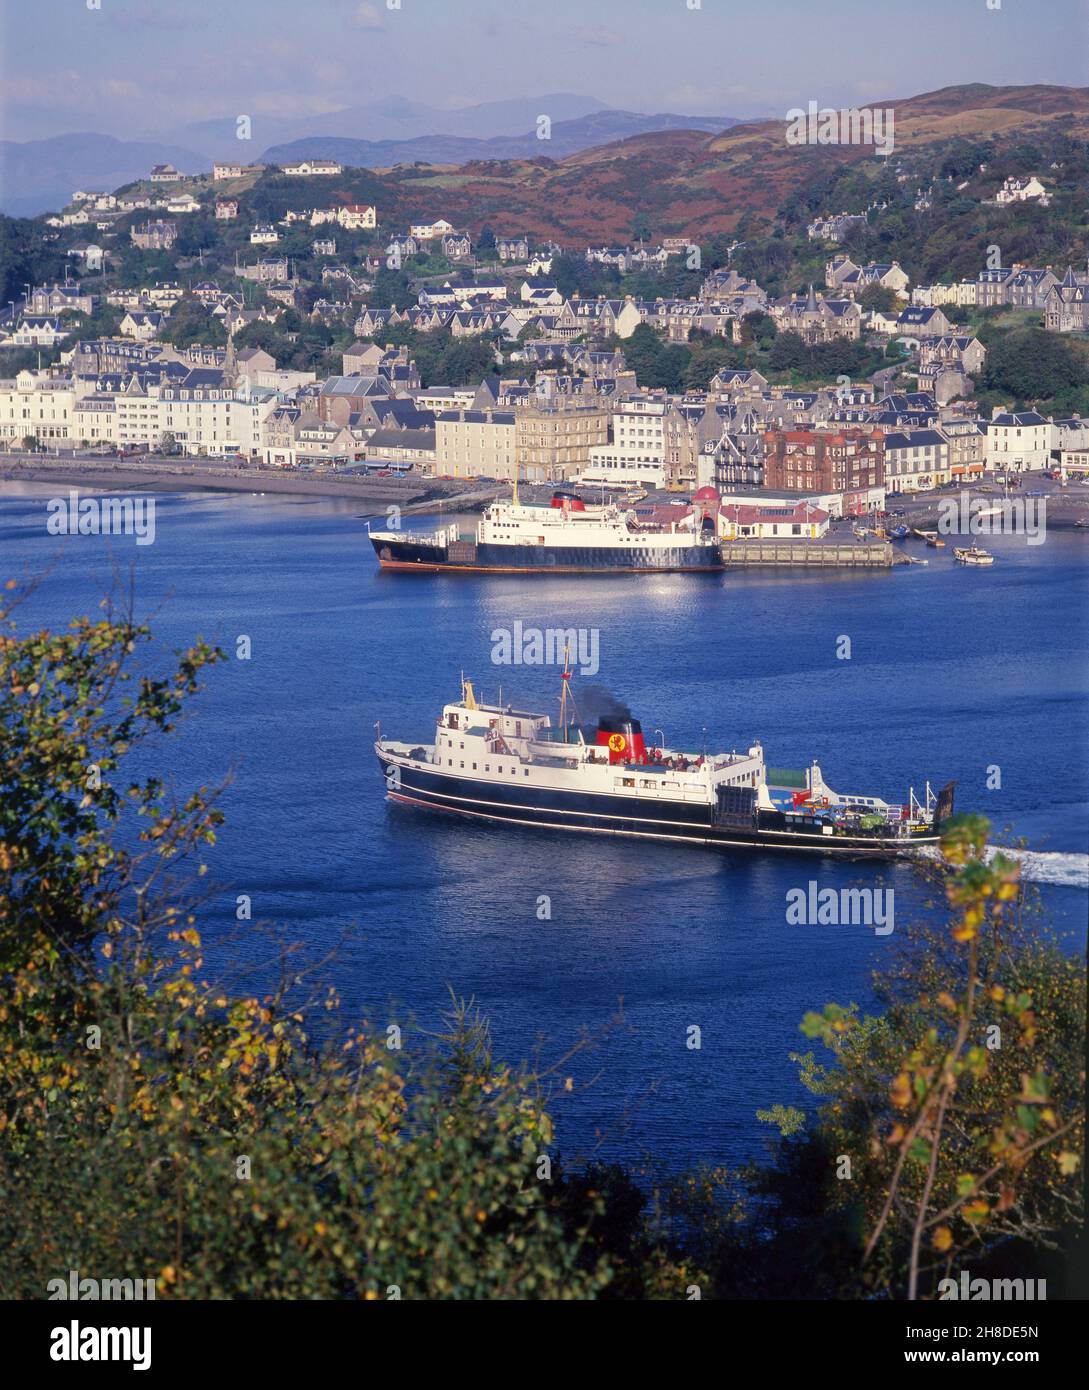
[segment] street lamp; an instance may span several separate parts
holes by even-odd
[[[664,751],[666,744],[666,740],[664,730],[657,728],[654,731],[656,735],[660,735],[659,747]]]

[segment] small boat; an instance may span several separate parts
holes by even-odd
[[[1074,529],[1085,529],[1089,528],[1089,522],[1084,518],[1080,518],[1074,522]]]
[[[909,528],[903,523],[892,528],[888,533],[891,539],[897,540],[901,540],[905,538],[909,535]]]
[[[945,540],[940,537],[935,533],[931,533],[927,536],[926,543],[930,548],[944,548],[946,544]]]
[[[991,566],[994,562],[994,556],[985,550],[978,547],[954,548],[954,557],[957,562],[965,565],[978,566]]]

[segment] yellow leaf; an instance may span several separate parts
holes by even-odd
[[[895,1106],[902,1109],[907,1108],[910,1103],[912,1094],[911,1079],[907,1072],[901,1072],[896,1078],[890,1088],[890,1099]]]
[[[951,1231],[948,1227],[943,1225],[937,1228],[934,1233],[932,1239],[933,1247],[940,1252],[944,1252],[950,1249],[953,1243],[953,1236]]]

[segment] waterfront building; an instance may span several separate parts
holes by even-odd
[[[912,492],[929,490],[951,481],[950,442],[939,429],[929,428],[916,430],[887,432],[884,441],[884,479],[887,492]]]
[[[991,420],[987,422],[986,462],[988,470],[1022,472],[1043,470],[1049,466],[1052,427],[1049,421],[1034,411],[1012,412],[996,407]]]
[[[765,480],[768,488],[795,488],[824,493],[843,493],[884,486],[884,432],[879,429],[846,429],[838,431],[806,430],[768,430],[765,437]]]

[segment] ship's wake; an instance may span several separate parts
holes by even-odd
[[[1035,851],[990,845],[985,849],[988,862],[997,852],[1016,860],[1021,864],[1022,879],[1027,882],[1051,885],[1089,888],[1089,855],[1074,853],[1047,851]],[[926,846],[926,857],[941,859],[940,850],[935,846]]]

